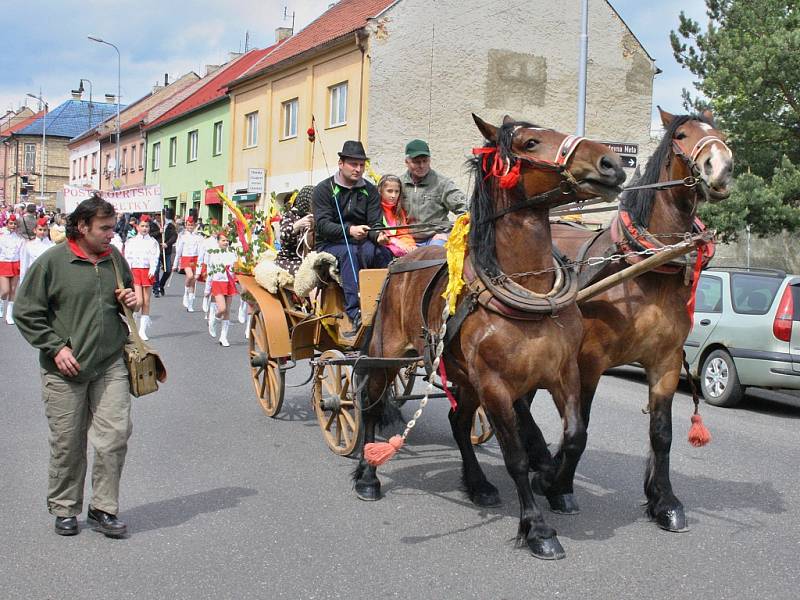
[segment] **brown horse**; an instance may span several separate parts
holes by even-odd
[[[645,368],[649,388],[649,403],[651,452],[646,469],[644,488],[649,516],[664,530],[685,531],[687,527],[683,505],[674,494],[669,475],[669,458],[672,439],[672,400],[679,382],[683,360],[683,345],[691,327],[691,318],[687,309],[692,289],[689,281],[695,261],[686,260],[640,276],[581,303],[585,334],[580,350],[581,408],[584,422],[588,426],[591,405],[600,377],[608,368],[638,362]],[[600,235],[565,224],[553,224],[553,237],[558,248],[573,259],[608,256],[615,253],[631,253],[678,242],[703,227],[696,219],[697,204],[703,200],[718,201],[728,197],[733,164],[731,151],[725,143],[723,134],[714,127],[711,114],[674,116],[661,110],[661,118],[666,130],[664,137],[649,161],[644,175],[634,186],[673,181],[667,189],[650,188],[627,192],[622,195],[617,218]],[[552,487],[542,474],[536,473],[533,487],[548,495],[552,508],[559,512],[577,512],[577,504],[565,511],[560,493],[562,486]],[[581,287],[624,269],[629,264],[617,261],[602,263],[581,273]],[[677,184],[678,180],[697,181],[694,185]],[[539,456],[538,460],[547,462],[548,453]],[[542,435],[535,428],[532,435]]]
[[[548,207],[597,196],[614,197],[625,178],[618,155],[604,145],[508,118],[498,128],[472,116],[488,143],[472,162],[475,182],[470,211],[471,226],[464,274],[469,283],[460,300],[472,304],[444,355],[447,374],[458,388],[458,407],[449,414],[452,430],[462,455],[464,482],[471,501],[482,506],[498,504],[498,490],[487,480],[476,459],[469,437],[473,416],[479,404],[485,409],[494,427],[509,472],[516,486],[521,506],[518,543],[526,543],[534,556],[547,559],[562,558],[565,554],[552,528],[547,526],[535,502],[529,479],[529,460],[520,420],[532,420],[529,411],[518,411],[525,394],[536,388],[549,389],[565,417],[564,450],[567,456],[554,474],[554,480],[571,482],[574,468],[585,446],[586,431],[578,404],[579,376],[576,357],[583,333],[581,317],[574,300],[577,281],[565,297],[555,292],[565,279],[555,274]],[[422,356],[427,349],[421,331],[439,331],[444,304],[441,294],[446,274],[435,282],[429,305],[423,303],[427,286],[439,271],[431,268],[391,274],[383,291],[367,353],[371,357]],[[365,444],[372,442],[396,369],[369,369],[364,402]],[[365,500],[380,499],[380,485],[375,468],[366,461],[363,455],[354,475],[356,495]],[[395,262],[399,265],[444,257],[442,248],[422,248]],[[511,306],[517,301],[536,300],[545,308],[538,315]],[[515,289],[502,283],[508,273],[524,273]],[[496,289],[487,295],[487,287]]]

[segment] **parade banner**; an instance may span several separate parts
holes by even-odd
[[[160,184],[115,191],[99,191],[67,185],[64,186],[64,212],[68,214],[72,212],[80,202],[89,198],[96,193],[113,205],[119,213],[149,213],[160,212],[163,208],[163,202]]]

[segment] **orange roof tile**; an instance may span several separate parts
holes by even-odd
[[[0,138],[8,136],[17,131],[26,127],[35,121],[43,116],[43,111],[41,111],[17,123],[0,131]]]
[[[285,60],[296,56],[362,28],[367,24],[367,20],[376,16],[399,0],[341,0],[298,33],[289,38],[282,44],[251,67],[247,72],[243,73],[239,80],[248,79],[272,67]]]
[[[197,82],[188,96],[169,110],[146,125],[146,129],[151,129],[157,127],[182,115],[225,96],[227,84],[238,77],[270,52],[277,48],[281,44],[279,43],[264,49],[258,49],[250,51],[224,65],[218,70]]]

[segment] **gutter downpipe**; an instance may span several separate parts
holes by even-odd
[[[363,30],[356,31],[356,43],[361,53],[361,63],[359,88],[359,105],[358,128],[358,140],[363,142],[362,137],[363,110],[364,92],[364,72],[366,52],[366,41],[370,35]]]
[[[588,0],[581,0],[581,22],[580,45],[579,73],[578,78],[578,98],[576,135],[581,136],[585,135],[586,84],[587,76],[588,46]]]

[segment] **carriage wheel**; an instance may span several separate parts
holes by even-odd
[[[356,450],[363,435],[361,412],[355,401],[353,375],[353,367],[349,365],[340,365],[324,364],[317,369],[314,379],[312,402],[325,441],[331,451],[338,455],[349,456]],[[320,360],[345,358],[341,351],[329,350],[322,353]]]
[[[403,406],[407,400],[401,397],[412,394],[416,378],[417,363],[413,363],[409,365],[401,368],[398,372],[393,382],[395,403],[399,407]]]
[[[473,445],[480,445],[488,441],[493,435],[493,430],[486,414],[482,407],[478,407],[475,413],[471,435],[471,441]]]
[[[249,337],[249,353],[252,378],[257,398],[267,416],[274,417],[280,412],[284,400],[285,382],[285,373],[281,371],[278,359],[269,357],[269,348],[264,318],[260,310],[256,309],[251,318]]]

